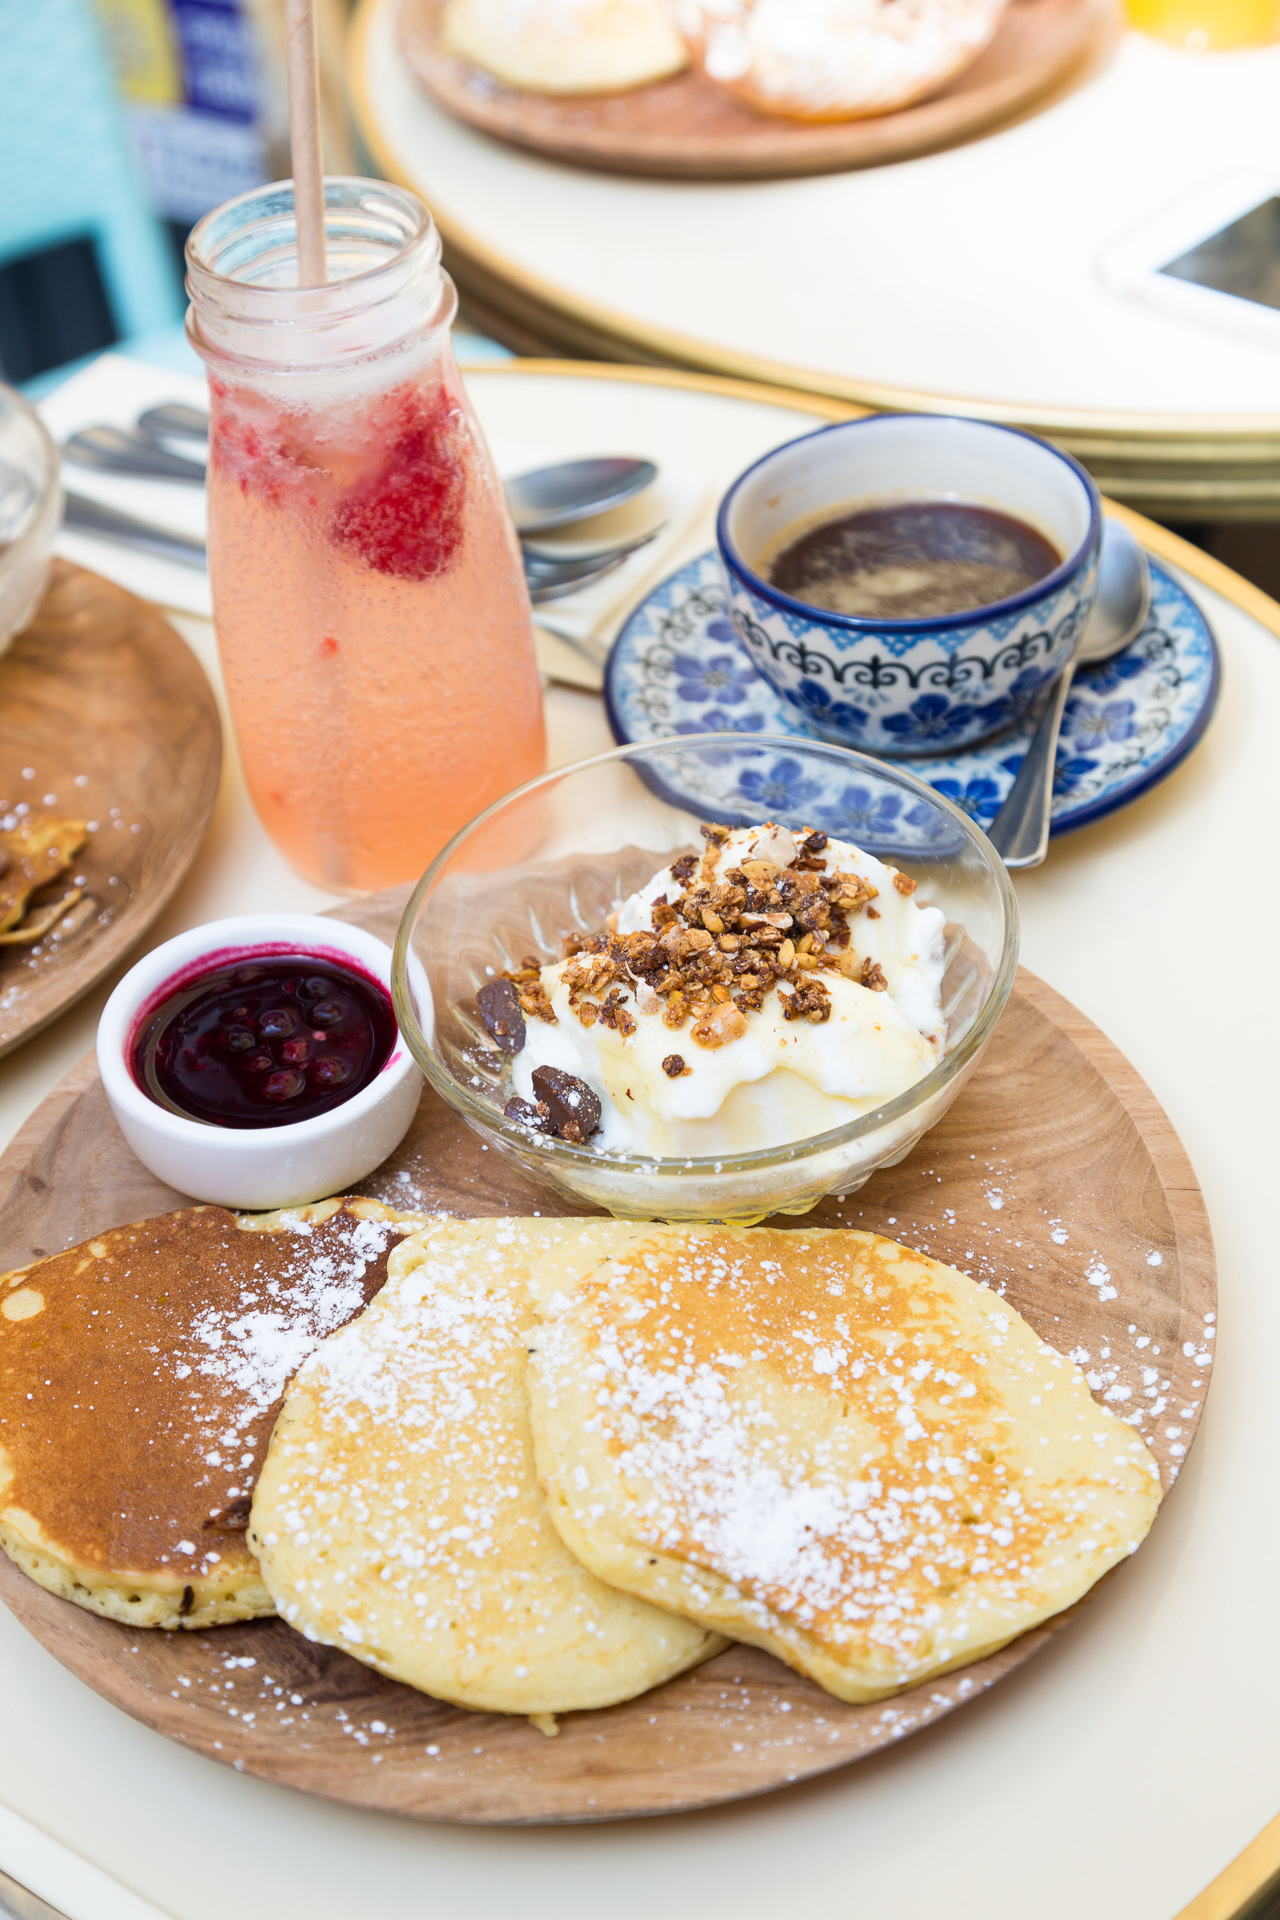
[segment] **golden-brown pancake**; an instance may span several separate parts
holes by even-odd
[[[854,1231],[709,1228],[657,1229],[544,1310],[530,1341],[529,1391],[537,1464],[553,1521],[572,1552],[601,1579],[734,1638],[766,1647],[846,1701],[872,1700],[981,1657],[1073,1602],[1143,1539],[1161,1496],[1156,1462],[1132,1430],[1093,1400],[1079,1370],[1047,1346],[1003,1299],[957,1271],[886,1239]]]
[[[498,1218],[443,1223],[403,1243],[392,1255],[387,1286],[365,1314],[323,1343],[291,1383],[254,1497],[250,1538],[281,1616],[312,1640],[340,1647],[383,1673],[466,1707],[538,1716],[613,1704],[658,1684],[718,1649],[720,1642],[703,1628],[599,1582],[568,1552],[548,1518],[536,1477],[524,1389],[525,1335],[537,1296],[552,1276],[561,1294],[604,1255],[644,1233],[616,1222]]]
[[[384,1282],[388,1253],[422,1218],[391,1212],[374,1201],[345,1199],[272,1215],[238,1216],[217,1206],[183,1209],[114,1230],[0,1278],[0,1546],[42,1586],[108,1617],[138,1626],[195,1627],[271,1613],[273,1608],[245,1539],[250,1499],[286,1383],[323,1338],[362,1311]]]

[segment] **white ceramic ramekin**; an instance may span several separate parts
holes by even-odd
[[[237,917],[205,924],[160,945],[136,964],[114,990],[101,1016],[97,1037],[98,1069],[116,1120],[135,1155],[161,1180],[198,1200],[251,1211],[301,1205],[345,1190],[377,1167],[403,1139],[417,1110],[423,1076],[398,1032],[385,1066],[370,1084],[330,1111],[298,1123],[261,1128],[226,1128],[186,1118],[158,1105],[135,1080],[129,1060],[140,1025],[166,995],[204,968],[269,952],[304,953],[341,964],[348,961],[390,990],[392,951],[382,940],[339,920],[300,914],[271,913]],[[420,967],[413,986],[423,1018],[432,1020],[430,989]]]

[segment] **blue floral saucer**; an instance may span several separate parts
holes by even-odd
[[[1212,716],[1219,690],[1220,664],[1216,641],[1198,606],[1170,575],[1152,560],[1152,606],[1146,625],[1130,646],[1110,661],[1080,672],[1067,704],[1058,748],[1051,832],[1056,835],[1090,823],[1130,802],[1163,779],[1194,747]],[[606,671],[605,701],[612,732],[621,745],[713,730],[813,738],[788,703],[758,674],[728,618],[718,556],[712,551],[688,563],[660,584],[630,617],[612,650]],[[1034,729],[1031,718],[990,740],[948,755],[946,744],[951,718],[946,697],[923,693],[914,705],[923,728],[933,729],[938,751],[905,764],[984,827],[991,822],[1010,789]],[[780,763],[772,785],[785,792],[786,770]],[[704,792],[695,797],[703,808],[714,796]]]

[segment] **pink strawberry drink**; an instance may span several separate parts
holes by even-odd
[[[487,451],[457,373],[448,334],[455,304],[430,217],[414,196],[372,181],[326,181],[329,285],[297,288],[290,183],[263,188],[207,216],[188,241],[191,338],[210,369],[209,550],[216,630],[236,734],[253,803],[272,838],[301,875],[333,890],[371,890],[415,878],[454,831],[497,796],[544,770],[545,745],[530,612],[519,549]]]

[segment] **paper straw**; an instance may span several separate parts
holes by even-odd
[[[313,0],[285,0],[287,72],[290,108],[290,132],[296,223],[299,285],[322,285],[327,280],[324,221],[324,187],[320,132],[318,59]]]

